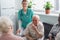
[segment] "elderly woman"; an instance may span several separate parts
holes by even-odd
[[[11,20],[9,18],[5,17],[0,17],[0,32],[2,33],[0,37],[0,40],[24,40],[22,38],[14,35],[13,32],[13,24]]]
[[[42,23],[39,19],[40,19],[38,15],[34,15],[36,16],[33,16],[32,22],[28,24],[26,30],[25,30],[23,35],[29,40],[43,40],[44,34],[44,27]]]
[[[33,11],[29,8],[28,7],[28,1],[27,0],[23,0],[22,3],[22,7],[23,7],[20,11],[19,9],[18,16],[18,21],[19,25],[22,25],[18,27],[21,28],[21,32],[19,33],[22,33],[25,28],[26,28],[27,24],[31,22],[32,21]],[[19,31],[18,29],[17,33]]]

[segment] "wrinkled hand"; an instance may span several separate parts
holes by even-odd
[[[35,30],[35,32],[37,28],[33,23],[32,26],[33,30]]]
[[[19,28],[16,32],[16,34],[19,34],[20,33],[20,29]]]

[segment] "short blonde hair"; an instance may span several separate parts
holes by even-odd
[[[0,16],[0,31],[3,32],[8,32],[10,27],[11,27],[12,25],[13,27],[13,22],[7,17],[6,16],[2,16],[1,18]],[[10,26],[10,25],[11,25],[11,26]]]

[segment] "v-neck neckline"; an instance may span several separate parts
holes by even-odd
[[[27,8],[26,14],[25,14],[23,8],[22,10],[24,15],[28,15],[27,14],[28,10]]]

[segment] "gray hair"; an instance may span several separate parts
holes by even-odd
[[[0,31],[3,32],[8,32],[10,27],[11,27],[12,26],[13,29],[13,22],[8,18],[9,17],[3,16],[1,17],[0,18]],[[11,25],[11,26],[10,26],[10,25]]]
[[[33,15],[33,19],[34,17],[39,19],[40,21],[40,16],[38,15]]]

